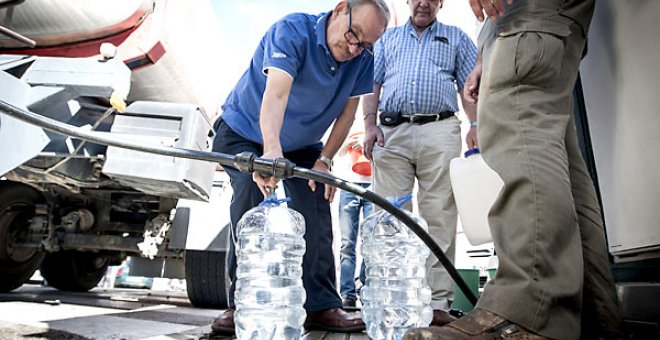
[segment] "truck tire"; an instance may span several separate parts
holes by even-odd
[[[109,261],[108,257],[89,252],[69,251],[61,251],[47,254],[43,261],[41,268],[41,274],[49,285],[57,289],[64,291],[84,292],[96,287],[105,274],[108,267]]]
[[[225,286],[225,260],[226,252],[187,250],[185,252],[185,272],[188,298],[194,306],[204,308],[214,308],[223,309],[228,307]]]
[[[7,292],[18,288],[32,276],[43,260],[44,253],[37,248],[18,247],[14,245],[25,240],[30,222],[35,214],[35,203],[42,203],[44,199],[40,193],[28,186],[8,181],[0,181],[0,278],[0,292]]]

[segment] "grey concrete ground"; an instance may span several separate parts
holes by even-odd
[[[227,340],[232,338],[211,334],[210,323],[223,310],[194,308],[190,304],[184,292],[157,292],[139,289],[102,289],[96,288],[89,292],[81,293],[61,292],[52,288],[35,285],[25,285],[16,291],[0,295],[0,340],[28,339],[32,340],[53,339],[76,340],[91,339],[128,340],[139,339],[162,340],[215,339]],[[323,332],[309,332],[303,338],[309,340],[322,339],[331,340],[368,339],[365,333],[355,334],[335,334]]]
[[[87,293],[68,293],[45,287],[26,285],[11,293],[0,295],[0,339],[192,339],[209,338],[211,320],[221,311],[215,310],[192,308],[183,292],[153,292],[146,290],[120,289],[95,289]]]

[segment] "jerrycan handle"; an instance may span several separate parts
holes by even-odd
[[[474,148],[469,150],[464,153],[464,157],[467,158],[472,155],[481,153],[479,148]]]

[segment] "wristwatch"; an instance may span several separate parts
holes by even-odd
[[[322,155],[320,156],[319,156],[318,160],[322,162],[327,166],[328,170],[332,170],[333,162],[334,161],[330,158]]]

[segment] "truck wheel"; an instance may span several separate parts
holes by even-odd
[[[41,273],[49,285],[60,290],[65,291],[84,292],[96,287],[105,274],[108,267],[109,261],[108,257],[89,252],[71,251],[61,251],[47,254],[41,266]]]
[[[188,298],[194,306],[204,308],[214,308],[223,309],[228,307],[225,286],[225,258],[226,252],[185,250],[185,272]]]
[[[41,263],[45,254],[37,248],[20,247],[19,245],[26,240],[30,220],[35,216],[35,204],[44,201],[42,195],[31,187],[3,180],[0,184],[0,278],[0,292],[7,292],[18,288],[32,276]]]

